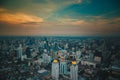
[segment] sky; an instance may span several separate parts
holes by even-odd
[[[120,34],[120,0],[0,0],[0,36],[39,36],[43,35],[52,36],[119,36]]]

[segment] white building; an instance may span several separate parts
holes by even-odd
[[[17,50],[18,50],[18,59],[23,60],[22,55],[23,55],[22,44],[20,44]]]
[[[48,63],[48,54],[45,53],[44,52],[42,56],[44,63]]]
[[[52,64],[52,78],[56,80],[59,80],[59,65],[58,60],[54,60]]]
[[[70,67],[70,76],[71,80],[78,80],[78,66],[76,62],[77,61],[72,61],[72,65]]]

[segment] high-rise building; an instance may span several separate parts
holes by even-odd
[[[23,58],[22,55],[23,51],[22,48],[22,44],[20,44],[18,48],[18,60],[19,58],[22,62]]]
[[[50,54],[52,59],[56,58],[55,57],[55,52],[52,50],[51,49]]]
[[[81,51],[79,50],[77,51],[76,52],[76,59],[79,59],[81,56]]]
[[[44,63],[47,63],[48,61],[47,62],[48,56],[47,52],[46,54],[45,52],[42,56]]]
[[[52,78],[56,80],[60,79],[59,78],[59,65],[58,60],[54,60],[52,64]]]
[[[90,54],[89,60],[92,61],[94,60],[94,55],[95,54],[91,53]]]
[[[61,58],[60,65],[60,74],[67,74],[67,64],[64,59],[65,58]]]
[[[72,61],[72,65],[70,67],[70,74],[71,80],[78,80],[78,66],[76,61]]]

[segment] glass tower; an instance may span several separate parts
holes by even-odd
[[[67,74],[67,65],[65,61],[60,61],[60,74]]]

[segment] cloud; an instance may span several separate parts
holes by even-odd
[[[32,14],[39,16],[41,16],[45,17],[49,16],[50,13],[54,13],[55,11],[70,5],[75,3],[78,2],[76,3],[80,3],[83,1],[81,0],[19,0],[21,1],[16,0],[10,1],[11,0],[4,1],[6,0],[0,0],[0,7],[6,8],[7,9],[13,12],[20,12]]]
[[[105,18],[101,16],[88,16],[82,19],[79,19],[65,18],[57,20],[59,21],[58,23],[60,27],[60,25],[62,26],[66,26],[66,28],[67,26],[66,31],[68,27],[69,32],[70,31],[74,30],[77,32],[75,33],[81,32],[88,35],[109,35],[113,34],[114,35],[118,34],[119,31],[120,33],[120,25],[119,27],[120,23],[120,19],[119,17],[117,18],[110,18],[112,19]],[[73,27],[73,28],[69,30],[69,27]]]
[[[3,8],[0,8],[0,12],[3,12],[7,10]]]
[[[70,23],[73,25],[82,25],[86,22],[83,20],[80,20],[76,21]]]
[[[120,23],[120,17],[116,18],[113,20],[113,22],[118,23]]]
[[[21,0],[18,2],[15,0],[12,2],[9,0],[5,3],[8,5],[3,5],[2,7],[8,6],[5,8],[0,8],[0,22],[3,22],[9,25],[2,25],[2,27],[0,27],[0,34],[4,34],[19,35],[80,35],[95,35],[99,34],[100,35],[104,35],[104,32],[106,35],[113,34],[111,33],[115,34],[120,31],[120,17],[108,19],[102,16],[89,16],[89,14],[83,16],[81,15],[82,11],[79,9],[80,7],[78,6],[78,11],[80,12],[76,12],[70,8],[70,11],[65,13],[64,12],[67,10],[60,10],[65,8],[65,9],[71,5],[78,5],[83,2],[84,1],[88,1],[89,2],[91,0]],[[88,10],[89,11],[86,7],[83,11],[84,13],[84,10]],[[28,26],[29,27],[24,27],[24,26]],[[83,5],[85,3],[81,4]],[[63,11],[64,14],[62,14]],[[3,27],[6,26],[6,28]],[[14,5],[13,3],[14,1]],[[83,7],[84,9],[84,6]],[[72,15],[69,15],[70,14]]]
[[[3,22],[9,23],[12,24],[17,24],[28,23],[33,22],[33,23],[37,22],[35,23],[40,23],[44,21],[43,18],[38,17],[36,16],[23,13],[19,12],[15,13],[10,13],[6,11],[4,10],[6,9],[1,9],[0,17],[0,21]],[[4,11],[6,12],[3,12]]]
[[[81,0],[76,0],[76,3],[81,3],[83,1]]]
[[[0,29],[0,34],[5,35],[3,34],[8,35],[6,34],[13,35],[69,35],[74,36],[72,35],[81,36],[90,36],[97,35],[95,36],[104,35],[118,35],[120,30],[120,28],[118,24],[119,23],[111,24],[110,23],[117,20],[118,22],[119,20],[119,18],[113,19],[112,20],[100,18],[96,20],[89,21],[88,19],[88,21],[83,19],[75,19],[66,18],[61,19],[55,22],[56,21],[50,21],[52,22],[48,21],[42,22],[40,25],[36,23],[32,22],[26,23],[22,23],[29,27],[25,27],[22,25],[15,24],[15,25],[12,24],[8,25],[2,25],[7,27],[6,28],[2,27],[2,32],[1,30],[1,26]],[[10,26],[14,26],[15,27],[12,27]]]

